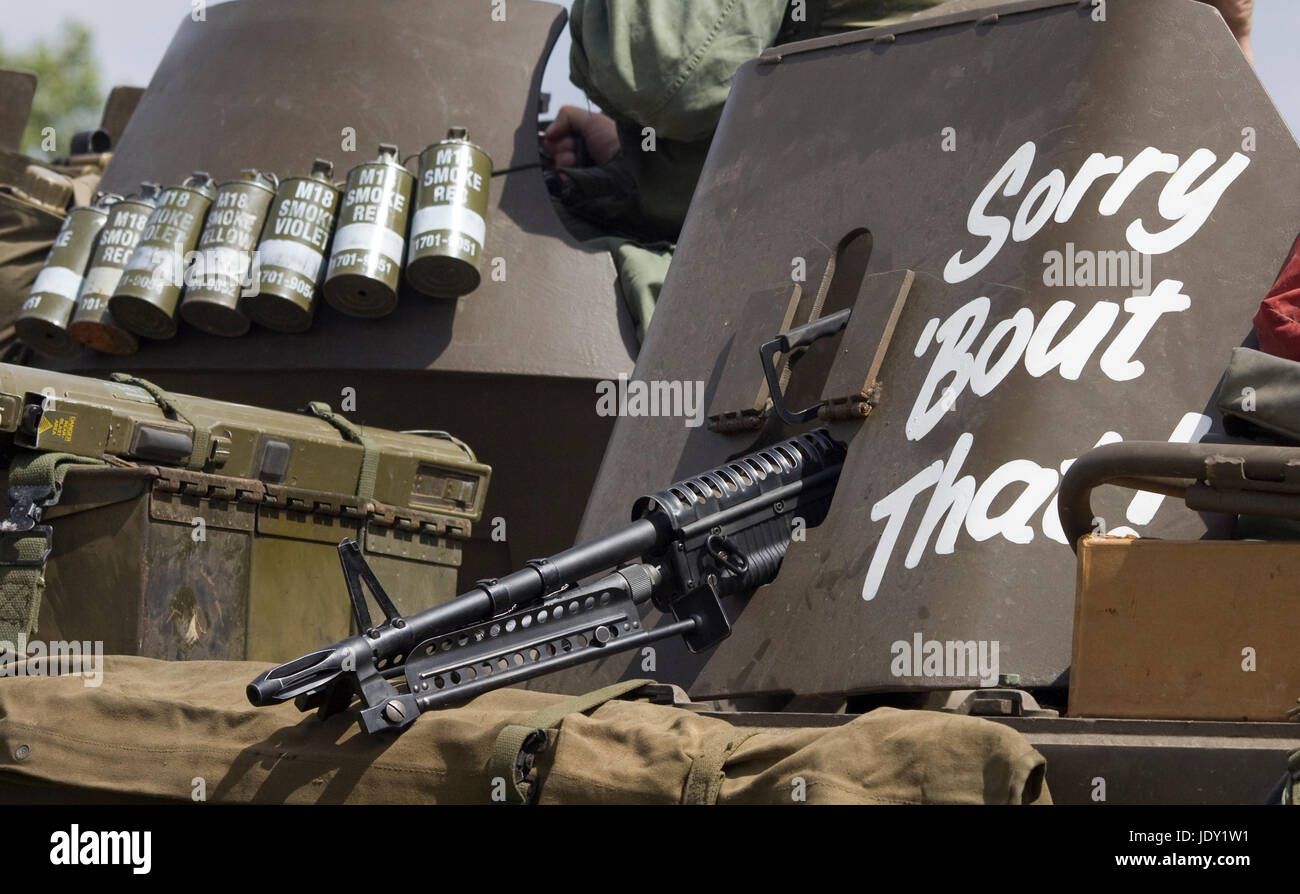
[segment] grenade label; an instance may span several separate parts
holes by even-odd
[[[95,259],[95,269],[106,267],[115,268],[119,273],[125,267],[139,241],[143,230],[148,220],[148,214],[124,209],[115,209],[111,216],[111,222],[101,234]]]
[[[137,251],[128,265],[127,271],[149,271],[152,275],[163,266],[180,266],[171,256],[183,254],[185,244],[193,238],[197,224],[196,210],[190,210],[196,195],[185,189],[173,189],[165,192],[161,203],[150,219],[139,240],[143,250]]]
[[[264,268],[268,267],[279,268],[289,271],[314,283],[318,277],[323,260],[322,254],[309,246],[295,241],[276,239],[263,242],[260,247],[261,262]],[[270,279],[271,271],[264,271],[264,279]]]
[[[387,227],[371,224],[360,223],[347,225],[338,230],[335,237],[335,254],[331,264],[331,269],[360,262],[368,254],[377,252],[388,265],[395,265],[401,257],[403,249],[403,238]],[[386,267],[380,273],[387,276],[392,266],[381,265]],[[360,257],[349,257],[347,253],[354,252],[360,253]]]
[[[290,291],[310,301],[314,294],[325,264],[324,250],[329,243],[337,194],[328,184],[314,179],[303,178],[283,184],[272,215],[263,233],[263,240],[258,247],[263,291],[269,286]]]
[[[101,207],[77,207],[70,211],[55,239],[44,266],[37,276],[14,324],[14,331],[23,342],[47,354],[71,356],[82,347],[66,331],[76,305],[76,300],[82,286],[84,272],[92,256],[94,243],[107,218],[107,212]]]
[[[110,266],[97,266],[88,271],[85,277],[83,285],[80,306],[89,309],[99,309],[107,306],[107,302],[121,277],[121,268]]]
[[[477,207],[485,208],[487,201],[483,174],[474,168],[474,150],[468,146],[438,147],[433,165],[423,173],[421,201],[431,203],[417,210],[412,230],[419,235],[414,240],[414,249],[445,248],[449,244],[447,238],[458,232],[471,239],[474,244],[453,246],[476,258],[479,247],[483,244],[486,228],[484,219]]]
[[[425,294],[438,297],[453,297],[466,294],[478,286],[481,278],[479,271],[484,250],[492,161],[481,149],[463,139],[463,128],[452,128],[446,141],[428,147],[422,154],[415,213],[412,221],[407,278],[415,289]]]
[[[403,258],[410,178],[404,170],[393,164],[371,164],[359,166],[351,175],[340,213],[340,228],[335,235],[334,252],[330,266],[331,275],[338,269],[357,266],[361,268],[352,272],[387,280],[394,275]],[[388,285],[396,287],[395,279]]]
[[[60,267],[47,267],[37,276],[32,289],[33,295],[48,294],[54,295],[74,301],[82,282],[82,276],[66,268]]]
[[[139,239],[119,285],[119,290],[134,289],[152,292],[169,286],[171,294],[161,303],[174,305],[176,295],[184,284],[184,274],[187,262],[187,246],[194,246],[203,213],[209,204],[207,199],[187,189],[170,189],[164,192],[161,202],[151,215]]]
[[[401,265],[406,247],[405,240],[413,178],[396,160],[398,150],[394,144],[381,144],[379,159],[355,167],[349,172],[339,214],[339,228],[336,232],[326,280],[323,290],[326,300],[337,309],[349,315],[371,318],[386,315],[396,306]]]
[[[139,342],[119,326],[108,311],[109,304],[119,285],[125,268],[134,253],[154,207],[152,195],[157,191],[153,186],[145,200],[128,199],[109,208],[108,222],[102,229],[69,326],[69,333],[78,341],[104,353],[123,354],[134,352]]]
[[[457,230],[466,237],[453,246],[475,257],[485,235],[486,228],[484,218],[465,206],[445,205],[424,208],[417,211],[414,225],[422,234],[415,239],[415,247],[419,249],[432,248],[443,248],[452,245],[451,238]]]

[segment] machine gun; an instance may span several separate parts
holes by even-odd
[[[723,599],[747,595],[775,578],[796,527],[813,527],[825,519],[846,451],[821,428],[759,450],[636,501],[630,524],[497,579],[485,580],[450,601],[405,618],[400,617],[353,540],[345,540],[338,547],[359,634],[266,671],[247,687],[248,700],[256,707],[295,699],[299,709],[334,714],[360,698],[360,724],[365,731],[404,730],[423,711],[463,701],[484,692],[679,634],[693,653],[709,649],[730,634],[731,626]],[[650,630],[644,627],[639,608],[649,601],[672,619]],[[363,582],[386,615],[382,624],[372,625]]]

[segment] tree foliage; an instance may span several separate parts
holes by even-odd
[[[31,113],[23,138],[22,150],[31,156],[48,158],[69,153],[71,137],[76,131],[97,128],[105,99],[90,28],[80,21],[63,21],[57,36],[49,40],[39,40],[23,50],[8,50],[0,43],[0,68],[28,70],[36,73],[39,79]],[[54,150],[50,151],[45,129],[53,127]]]

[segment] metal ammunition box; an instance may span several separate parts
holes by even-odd
[[[302,332],[311,326],[338,207],[338,192],[329,180],[334,167],[328,160],[316,159],[309,177],[287,179],[280,184],[263,228],[258,248],[260,270],[257,293],[243,299],[240,306],[249,318],[270,329],[288,332]]]
[[[171,338],[177,331],[176,309],[187,276],[188,258],[197,243],[209,208],[215,196],[213,180],[204,172],[197,171],[179,185],[165,190],[151,216],[119,282],[116,293],[110,301],[110,310],[117,321],[134,334],[155,339]]]
[[[388,315],[396,306],[405,248],[405,238],[414,178],[399,162],[397,145],[381,143],[379,157],[374,161],[356,166],[349,172],[323,291],[327,302],[333,307],[352,316],[373,317]]]
[[[114,204],[97,241],[68,330],[72,337],[95,350],[110,354],[124,355],[134,353],[139,347],[138,338],[114,321],[108,307],[126,266],[156,205],[159,188],[157,184],[145,183],[140,194]]]
[[[45,510],[41,523],[50,525],[53,548],[46,564],[38,633],[52,639],[103,640],[105,651],[168,658],[273,659],[300,652],[349,633],[349,604],[335,547],[344,538],[357,539],[403,612],[428,607],[455,595],[463,542],[481,513],[491,471],[461,442],[448,436],[432,437],[365,428],[356,429],[364,443],[348,440],[338,421],[177,395],[166,397],[184,416],[164,412],[146,387],[0,365],[0,450],[11,456],[48,450],[112,462],[67,472],[60,498]],[[194,444],[207,441],[202,458],[191,458]]]
[[[208,333],[225,336],[239,336],[247,332],[250,326],[248,318],[238,307],[242,295],[253,291],[248,280],[259,235],[278,184],[278,178],[255,170],[244,170],[239,179],[222,184],[219,188],[197,246],[199,270],[192,285],[187,288],[180,307],[181,316],[192,326]]]
[[[415,212],[412,218],[407,278],[416,290],[434,297],[455,297],[472,291],[479,285],[492,171],[491,159],[486,152],[466,139],[465,128],[451,128],[446,140],[430,146],[421,153]]]
[[[67,326],[74,311],[96,240],[108,217],[107,206],[119,197],[106,197],[100,206],[73,208],[66,217],[43,268],[38,276],[15,324],[16,332],[23,341],[46,354],[72,355],[82,350],[82,345],[69,334]]]

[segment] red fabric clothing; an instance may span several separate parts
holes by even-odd
[[[1263,301],[1254,319],[1254,327],[1258,337],[1261,351],[1295,361],[1300,361],[1300,238],[1297,238],[1279,276]]]

